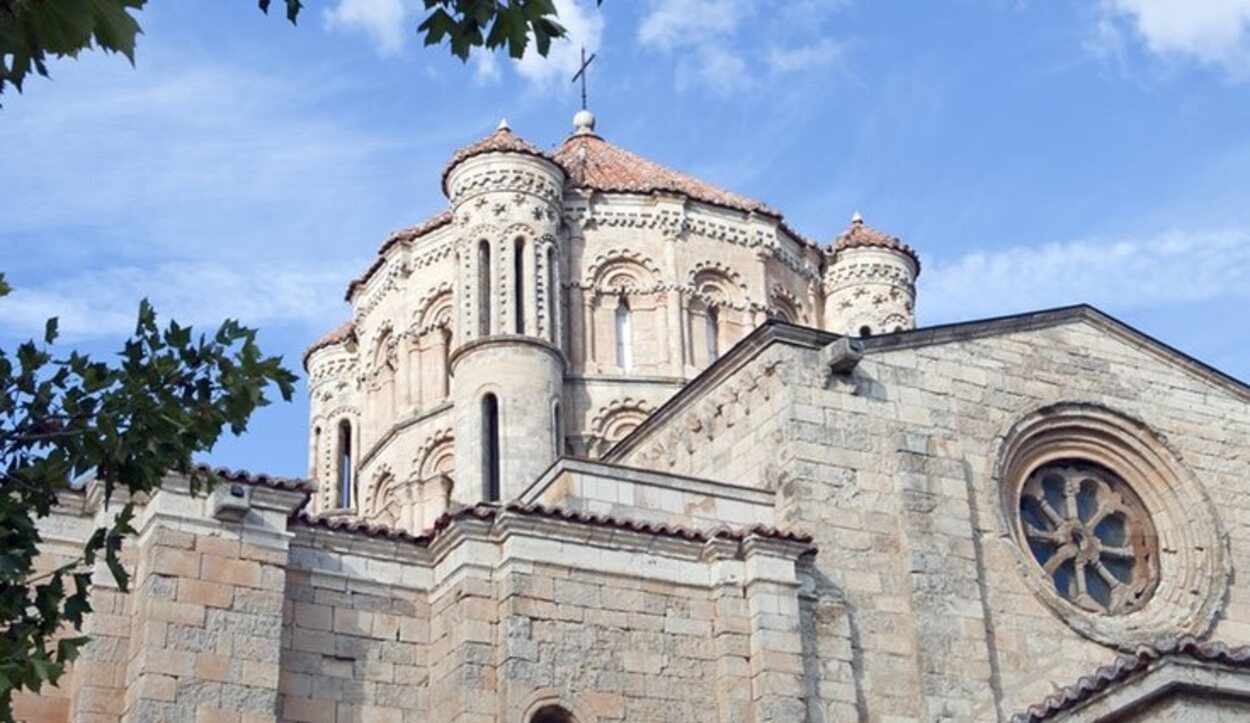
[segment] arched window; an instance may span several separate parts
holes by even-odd
[[[546,705],[537,711],[530,720],[530,723],[577,723],[576,720],[568,710],[556,705]]]
[[[707,358],[709,364],[713,362],[718,358],[719,348],[719,333],[718,314],[717,309],[713,307],[708,309],[706,317],[706,328],[705,333],[707,345]]]
[[[563,424],[559,399],[553,402],[552,411],[553,437],[553,457],[559,457],[563,452],[564,443]]]
[[[859,332],[859,336],[865,338],[871,336],[872,332],[870,326],[865,325],[860,327]]]
[[[524,274],[525,240],[518,237],[514,243],[514,295],[515,333],[520,334],[525,334],[525,309]]]
[[[616,361],[618,368],[629,372],[632,368],[632,336],[631,311],[627,300],[623,295],[619,300],[615,313],[616,351]]]
[[[557,306],[559,298],[555,251],[553,246],[548,246],[546,258],[548,309],[547,321],[550,331],[550,341],[554,344],[559,344],[557,320]]]
[[[491,328],[491,252],[489,242],[484,239],[479,242],[478,249],[478,328],[479,336],[489,336]]]
[[[452,333],[449,327],[444,326],[440,331],[441,345],[440,349],[441,357],[441,368],[439,383],[441,386],[441,397],[446,397],[450,392],[450,354],[452,343]]]
[[[315,479],[319,478],[322,471],[320,468],[322,447],[323,443],[322,438],[322,430],[320,426],[315,426],[313,436],[313,443],[311,469],[310,476]]]
[[[338,438],[337,503],[339,508],[346,509],[351,508],[353,503],[353,471],[351,423],[343,419],[339,424],[338,431]]]
[[[481,407],[482,431],[482,451],[483,497],[485,501],[496,501],[500,499],[500,445],[498,400],[494,394],[487,394],[482,398]]]

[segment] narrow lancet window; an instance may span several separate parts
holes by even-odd
[[[626,297],[620,297],[615,313],[616,349],[616,358],[617,366],[624,371],[631,371],[633,362],[632,349],[632,326],[631,311]]]
[[[525,300],[524,277],[525,239],[517,238],[514,245],[514,288],[515,334],[525,334]]]
[[[547,298],[547,322],[549,329],[549,339],[554,344],[558,344],[557,307],[559,295],[557,286],[558,282],[557,276],[555,252],[553,247],[549,247],[546,254]]]
[[[482,447],[483,499],[487,501],[498,501],[500,497],[500,445],[498,400],[494,394],[486,394],[481,401]]]
[[[491,333],[491,254],[489,242],[484,239],[479,242],[478,249],[478,335],[484,337]]]
[[[553,458],[558,458],[563,452],[564,443],[563,426],[560,404],[558,400],[553,402],[552,413],[553,435]]]
[[[706,317],[706,335],[707,349],[706,349],[708,364],[712,363],[718,358],[719,346],[719,333],[718,314],[716,308],[709,308]]]
[[[351,508],[353,503],[353,473],[351,425],[348,421],[344,420],[339,423],[337,491],[338,495],[337,503],[339,507],[345,509]]]

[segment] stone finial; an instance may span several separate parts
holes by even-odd
[[[861,213],[857,210],[852,213],[851,222],[853,224],[860,224],[864,223],[864,219]]]
[[[574,135],[578,135],[593,134],[595,130],[596,119],[593,113],[588,110],[584,109],[577,112],[573,118],[574,130]]]
[[[502,118],[497,126],[496,131],[511,131],[510,126],[506,118]]]

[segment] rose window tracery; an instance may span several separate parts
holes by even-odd
[[[1020,491],[1019,520],[1028,549],[1062,598],[1083,609],[1098,613],[1117,614],[1133,611],[1146,603],[1157,581],[1157,538],[1150,519],[1140,499],[1121,478],[1101,466],[1073,461],[1046,464],[1030,474]]]

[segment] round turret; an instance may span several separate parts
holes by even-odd
[[[310,402],[309,476],[317,489],[310,499],[310,511],[314,513],[352,512],[356,511],[358,487],[355,480],[358,468],[361,414],[360,390],[358,383],[357,344],[354,323],[347,322],[316,342],[304,354],[304,364],[307,372]]]
[[[516,136],[504,121],[492,135],[456,153],[443,177],[457,227],[455,292],[458,326],[462,331],[450,358],[454,404],[457,478],[452,499],[462,503],[511,498],[549,466],[562,447],[559,431],[565,360],[561,347],[560,291],[563,245],[560,241],[564,171],[542,151]]]
[[[913,250],[897,238],[883,233],[866,225],[861,215],[856,211],[849,227],[836,239],[830,253],[823,279],[825,296],[824,327],[830,332],[861,337],[909,330],[915,327],[915,281],[920,269],[919,259]]]

